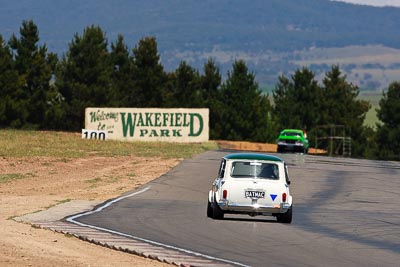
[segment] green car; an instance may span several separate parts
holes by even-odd
[[[281,131],[277,141],[277,151],[278,153],[289,152],[295,152],[304,153],[304,154],[308,153],[309,145],[309,144],[306,133],[302,130],[294,129],[284,129],[286,130]]]

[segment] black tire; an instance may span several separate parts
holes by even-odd
[[[290,207],[286,213],[277,215],[277,221],[281,223],[283,223],[290,224],[292,221],[292,211],[293,207]]]
[[[213,216],[213,209],[211,204],[208,200],[207,207],[207,217],[212,218]]]
[[[215,219],[220,220],[218,219],[223,219],[224,217],[224,213],[219,207],[215,201],[214,200],[214,205],[212,207],[212,218]]]

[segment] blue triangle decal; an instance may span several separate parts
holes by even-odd
[[[274,201],[277,196],[278,195],[273,194],[270,194],[271,199]]]

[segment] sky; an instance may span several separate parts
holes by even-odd
[[[367,5],[376,6],[393,6],[400,7],[400,0],[334,0],[337,1],[346,2],[350,3]]]

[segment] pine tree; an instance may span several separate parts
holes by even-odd
[[[294,107],[296,104],[296,100],[293,93],[294,89],[293,83],[286,77],[282,75],[278,78],[278,82],[273,91],[272,90],[273,95],[273,99],[274,105],[272,109],[272,115],[274,119],[278,125],[278,129],[291,128],[295,128],[300,127],[301,123],[294,111]]]
[[[219,69],[216,65],[214,60],[210,59],[204,64],[204,74],[200,76],[201,82],[201,88],[203,96],[204,103],[204,107],[209,108],[209,117],[210,139],[214,140],[223,138],[221,134],[222,130],[223,121],[222,120],[222,113],[224,109],[224,106],[221,98],[221,94],[220,90],[222,78]]]
[[[206,100],[217,99],[220,94],[220,88],[222,79],[221,76],[219,69],[216,65],[215,61],[213,59],[209,59],[204,65],[203,70],[204,68],[204,73],[201,77],[201,86],[203,93],[203,98]]]
[[[136,100],[137,98],[138,107],[161,107],[163,104],[164,90],[166,85],[167,77],[164,71],[164,69],[160,62],[160,57],[158,53],[156,39],[153,37],[148,37],[141,39],[133,50],[134,58],[133,57],[134,79],[137,87]]]
[[[85,29],[82,36],[76,34],[69,45],[69,49],[62,59],[58,67],[56,77],[56,83],[57,87],[65,99],[66,118],[65,129],[74,131],[78,131],[84,127],[84,113],[86,107],[102,107],[112,105],[113,96],[111,75],[113,66],[110,62],[110,57],[107,48],[107,40],[105,35],[99,26],[90,26]]]
[[[279,127],[281,130],[285,128],[291,128],[309,130],[321,123],[321,90],[315,77],[315,74],[305,67],[299,70],[296,70],[291,80],[283,76],[280,77],[277,85],[273,93],[273,97],[274,103],[273,114],[277,122],[279,122]]]
[[[26,122],[28,117],[26,106],[27,99],[23,97],[23,92],[18,73],[15,68],[15,66],[10,48],[4,41],[2,36],[0,34],[0,127],[14,127],[18,128],[23,126]]]
[[[133,78],[134,77],[133,66],[133,59],[130,57],[128,48],[124,42],[123,36],[119,34],[117,41],[111,45],[110,62],[113,67],[112,76],[112,83],[113,87],[112,94],[112,101],[111,106],[126,107],[137,107],[138,105],[137,96],[136,98],[137,90]]]
[[[200,76],[197,70],[196,70],[183,61],[175,71],[174,75],[170,76],[173,79],[170,81],[172,85],[168,101],[168,106],[172,107],[181,108],[198,108],[203,106],[202,94],[200,88]]]
[[[346,81],[346,76],[342,74],[338,66],[332,66],[332,70],[328,72],[323,80],[322,93],[322,104],[321,108],[322,124],[331,125],[338,125],[343,126],[344,133],[340,133],[340,135],[344,134],[351,137],[352,141],[352,156],[359,156],[363,155],[366,148],[367,138],[365,132],[366,130],[364,126],[363,126],[366,114],[370,108],[370,104],[366,101],[358,99],[359,91],[358,87]]]
[[[379,159],[394,160],[400,160],[400,82],[394,82],[389,85],[387,92],[384,92],[382,98],[379,103],[379,109],[377,109],[377,116],[382,123],[377,125],[377,131],[376,135],[377,149],[376,154]]]
[[[9,41],[9,45],[14,52],[15,68],[18,72],[19,78],[22,85],[21,90],[23,91],[18,95],[19,101],[24,102],[20,107],[25,106],[26,110],[20,112],[29,114],[25,121],[21,121],[20,127],[46,128],[48,121],[53,119],[48,116],[52,109],[57,108],[50,103],[54,103],[54,97],[58,94],[50,84],[54,71],[55,65],[57,61],[56,55],[52,53],[48,54],[46,45],[38,46],[39,36],[39,32],[37,27],[32,20],[29,21],[23,21],[20,31],[21,38],[12,35]],[[24,115],[20,119],[25,120]]]
[[[222,116],[222,127],[221,136],[227,140],[263,141],[267,140],[269,122],[269,102],[266,96],[262,95],[255,80],[255,75],[249,72],[247,67],[244,61],[240,60],[233,63],[233,70],[228,73],[228,78],[221,88],[221,96],[225,106]]]

